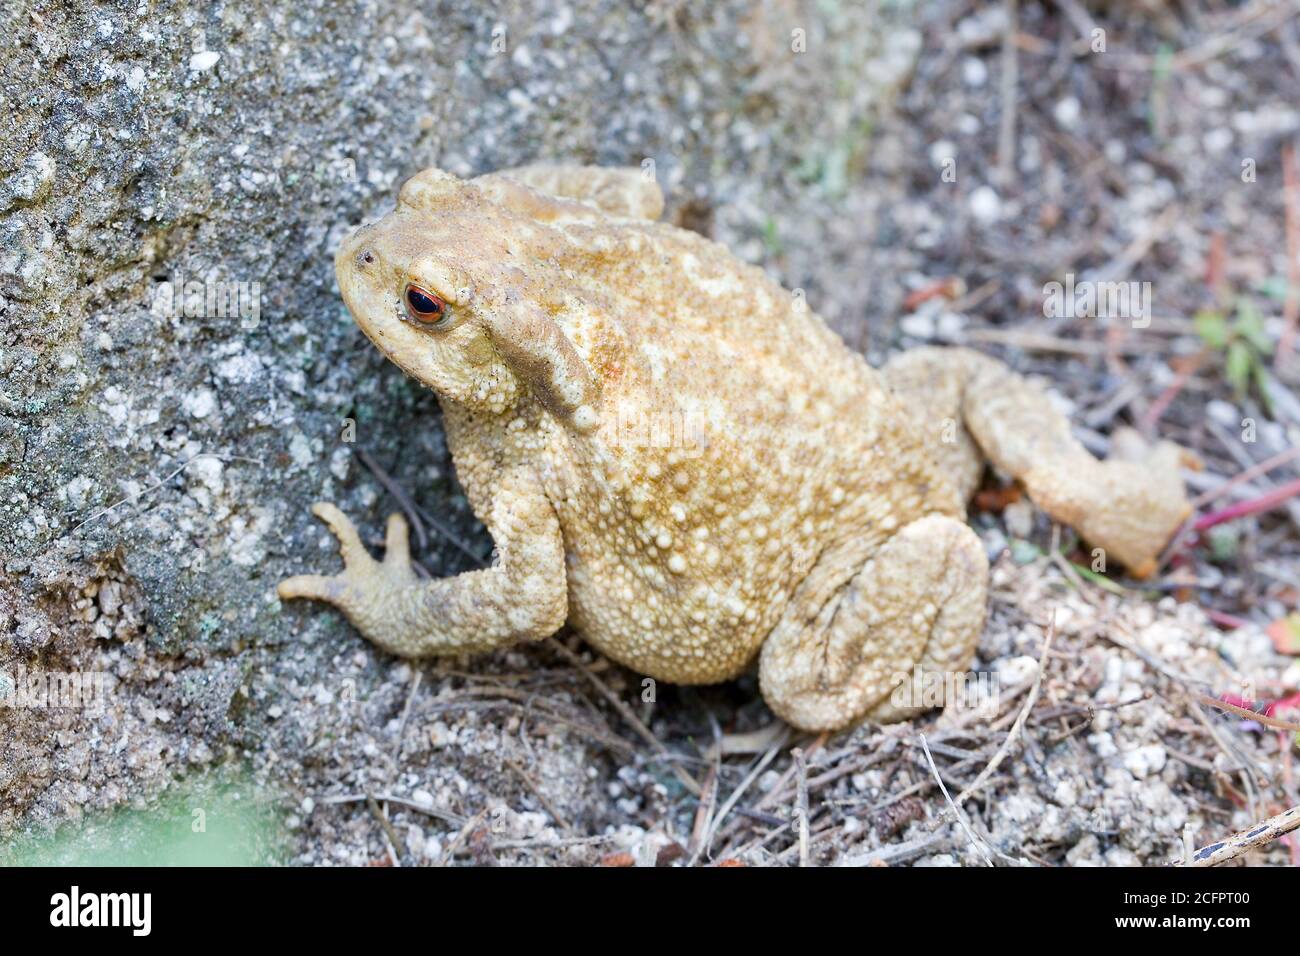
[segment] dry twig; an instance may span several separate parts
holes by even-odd
[[[932,774],[955,817],[971,844],[986,866],[993,866],[992,861],[986,852],[982,842],[974,834],[966,820],[965,815],[951,797],[939,773],[924,734],[919,734],[920,742]]]
[[[1300,806],[1294,806],[1289,809],[1226,838],[1196,850],[1189,861],[1175,860],[1173,866],[1207,867],[1215,866],[1240,856],[1250,850],[1264,845],[1300,827]]]
[[[597,690],[618,712],[637,734],[662,756],[668,759],[671,769],[683,785],[693,794],[697,796],[701,795],[701,788],[698,782],[675,761],[670,751],[659,739],[613,691],[572,651],[556,638],[550,638],[550,644],[565,660],[582,673]]]
[[[797,789],[796,812],[799,843],[799,867],[807,867],[809,860],[809,838],[807,769],[803,749],[794,747],[792,754],[797,770]]]
[[[958,797],[955,804],[960,805],[986,781],[1008,755],[1014,742],[1020,738],[1025,722],[1039,695],[1051,645],[1055,635],[1055,614],[1053,614],[1048,626],[1040,659],[1038,670],[1029,694],[1015,722],[993,757],[972,783],[965,787]]]

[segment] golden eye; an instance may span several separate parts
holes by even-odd
[[[408,313],[413,319],[422,324],[434,325],[444,320],[446,313],[446,304],[443,299],[424,289],[413,284],[408,284],[405,290],[404,299]]]

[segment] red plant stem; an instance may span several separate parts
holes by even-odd
[[[1192,501],[1193,508],[1199,508],[1219,498],[1237,485],[1250,480],[1294,459],[1300,457],[1300,445],[1296,445],[1250,467],[1216,487],[1205,492]]]
[[[1200,367],[1209,353],[1207,349],[1203,349],[1198,353],[1182,363],[1182,367],[1177,369],[1174,380],[1151,405],[1142,417],[1139,429],[1143,434],[1150,435],[1158,422],[1174,399]]]
[[[1223,509],[1205,515],[1198,519],[1193,527],[1195,531],[1200,532],[1222,523],[1275,508],[1289,499],[1300,494],[1300,477],[1273,489],[1257,498],[1235,504]]]
[[[1300,693],[1296,693],[1270,703],[1268,713],[1270,717],[1278,710],[1291,709],[1300,708]]]
[[[1261,705],[1257,703],[1252,706],[1250,701],[1242,701],[1245,707],[1228,699],[1243,700],[1233,695],[1225,695],[1219,698],[1214,698],[1204,694],[1197,694],[1196,698],[1201,704],[1230,712],[1238,716],[1272,728],[1281,729],[1294,733],[1300,733],[1300,725],[1274,717],[1268,711],[1275,709],[1280,702],[1276,701]]]
[[[1234,629],[1249,626],[1250,622],[1249,620],[1212,608],[1205,608],[1204,612],[1211,621],[1217,625]]]
[[[1280,370],[1289,363],[1293,351],[1300,311],[1300,172],[1297,168],[1296,150],[1293,143],[1286,143],[1282,150],[1282,160],[1284,188],[1284,230],[1287,258],[1287,284],[1283,307],[1283,327],[1274,359],[1275,367]]]
[[[1283,698],[1270,701],[1254,701],[1231,694],[1223,694],[1217,700],[1241,710],[1248,710],[1260,715],[1268,717],[1274,717],[1277,711],[1293,709],[1300,705],[1300,694],[1293,694]]]

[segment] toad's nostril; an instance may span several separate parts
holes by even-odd
[[[368,249],[363,249],[357,254],[356,259],[358,265],[363,266],[371,264],[375,261],[375,257],[372,251]]]

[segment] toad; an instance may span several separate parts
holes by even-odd
[[[805,730],[839,729],[861,720],[902,719],[917,711],[891,694],[918,671],[940,677],[967,669],[984,622],[988,563],[982,542],[965,522],[965,507],[987,461],[1020,482],[1036,505],[1139,577],[1152,572],[1159,551],[1190,512],[1179,474],[1179,448],[1165,443],[1101,463],[1083,448],[1041,390],[990,358],[965,349],[921,348],[874,370],[802,301],[718,243],[657,220],[664,205],[659,188],[637,170],[534,165],[466,180],[429,168],[404,183],[395,210],[352,233],[337,252],[336,272],[343,299],[361,329],[392,362],[437,394],[459,481],[496,545],[492,566],[442,579],[421,579],[411,567],[406,520],[390,516],[383,559],[371,557],[350,520],[330,503],[313,509],[338,538],[345,569],[333,576],[301,575],[279,583],[279,596],[331,603],[380,648],[408,658],[465,654],[546,638],[566,624],[597,650],[644,675],[684,685],[728,681],[757,663],[762,695],[778,716]]]

